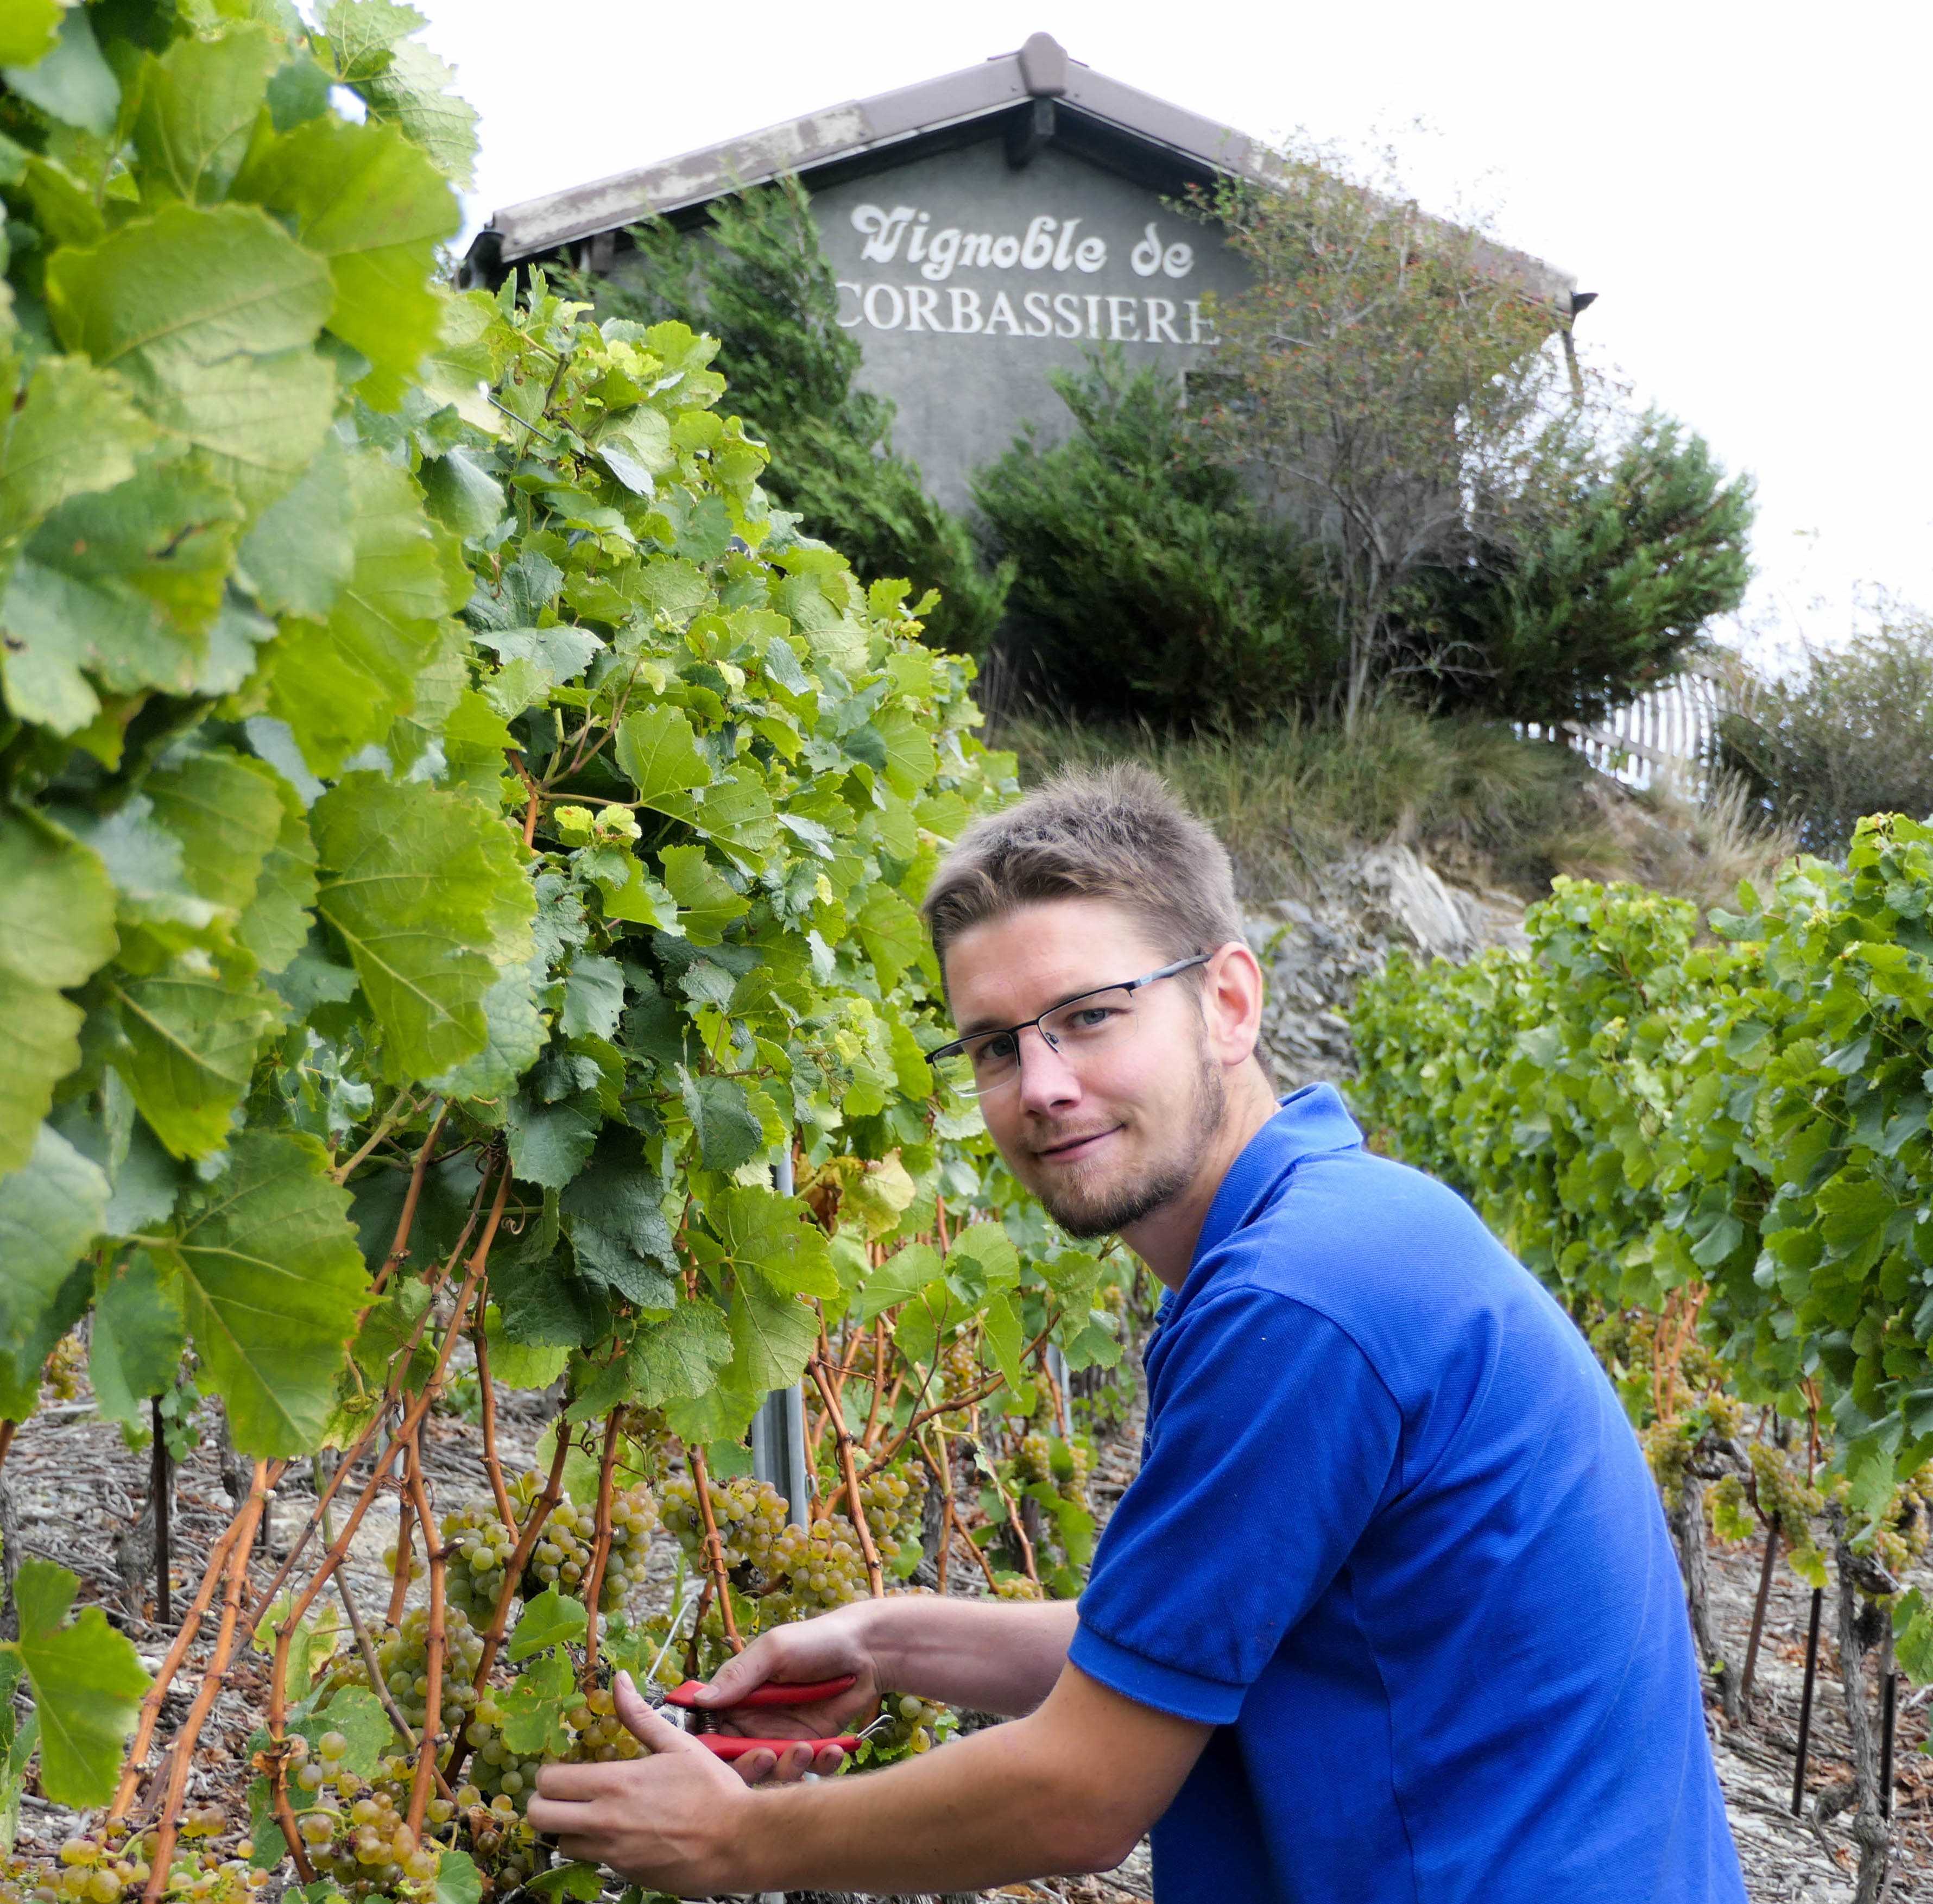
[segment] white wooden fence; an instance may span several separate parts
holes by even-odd
[[[1537,723],[1523,723],[1519,730],[1528,738],[1559,739],[1584,756],[1593,767],[1635,790],[1643,790],[1668,778],[1693,798],[1703,796],[1714,765],[1718,726],[1723,714],[1741,705],[1738,680],[1715,669],[1695,669],[1613,711],[1600,723],[1563,721],[1555,729]]]

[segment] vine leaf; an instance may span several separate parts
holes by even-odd
[[[744,1087],[734,1078],[714,1073],[695,1075],[686,1072],[681,1083],[681,1095],[699,1144],[702,1167],[728,1175],[758,1156],[766,1145],[763,1128],[753,1111]]]
[[[137,1250],[125,1265],[95,1274],[95,1303],[91,1327],[89,1370],[98,1408],[104,1417],[125,1423],[137,1421],[143,1400],[166,1389],[177,1373],[185,1344],[185,1313],[179,1278],[166,1274],[149,1251]]]
[[[741,1278],[726,1313],[734,1356],[723,1379],[723,1385],[741,1395],[759,1396],[798,1382],[817,1341],[819,1324],[815,1310],[798,1298],[780,1294],[754,1277]]]
[[[455,233],[461,210],[447,179],[398,127],[373,123],[356,125],[326,115],[283,134],[253,158],[236,185],[238,191],[290,219],[297,239],[328,260],[335,294],[327,328],[368,360],[372,368],[356,389],[375,409],[389,411],[401,405],[410,377],[438,340],[444,309],[432,282],[437,247]]]
[[[281,1015],[280,1000],[257,982],[247,960],[212,961],[203,954],[180,956],[150,976],[111,978],[104,988],[119,1042],[109,1054],[136,1103],[163,1144],[177,1158],[200,1158],[218,1150],[228,1131],[231,1114],[246,1094],[256,1051]]]
[[[508,1657],[514,1662],[525,1659],[542,1650],[582,1641],[587,1629],[588,1616],[582,1601],[563,1597],[554,1584],[527,1602],[507,1644]]]
[[[104,140],[113,135],[121,100],[120,85],[104,58],[84,10],[76,8],[65,12],[58,20],[58,38],[52,47],[8,70],[5,77],[11,88],[53,118]],[[23,36],[31,40],[40,11],[37,4],[29,6]]]
[[[570,1237],[579,1272],[588,1280],[609,1286],[630,1303],[646,1308],[669,1307],[678,1299],[672,1275],[678,1266],[671,1230],[659,1205],[663,1181],[646,1162],[639,1134],[614,1123],[604,1128],[587,1163],[563,1189],[559,1204],[564,1229]]]
[[[89,1605],[71,1626],[65,1622],[80,1583],[75,1574],[31,1555],[21,1561],[14,1591],[20,1620],[20,1639],[9,1649],[19,1653],[33,1692],[39,1724],[41,1784],[47,1797],[58,1803],[80,1808],[104,1804],[113,1796],[122,1750],[135,1725],[140,1700],[152,1683],[128,1638],[110,1628],[101,1608]]]
[[[245,1453],[272,1457],[296,1454],[317,1445],[329,1411],[337,1373],[368,1286],[366,1273],[347,1215],[350,1196],[329,1178],[328,1154],[317,1141],[302,1134],[250,1132],[235,1139],[227,1173],[191,1197],[170,1253],[181,1268],[189,1328],[212,1386],[227,1403],[236,1445]]]
[[[498,980],[499,967],[528,960],[534,901],[512,836],[492,813],[468,799],[419,783],[398,784],[371,772],[350,774],[317,801],[310,816],[321,866],[317,908],[350,952],[364,994],[383,1029],[384,1070],[398,1084],[434,1076],[481,1051],[488,1036],[482,1000]]]
[[[48,258],[45,287],[49,311],[63,344],[122,372],[153,423],[182,448],[198,448],[253,512],[290,486],[321,445],[335,405],[335,376],[311,347],[333,302],[328,268],[260,207],[235,204],[203,209],[177,203],[124,224],[95,247],[63,247]]]
[[[372,451],[350,456],[344,463],[353,556],[350,570],[324,621],[287,620],[273,652],[269,693],[271,711],[287,722],[311,769],[320,776],[336,773],[352,752],[386,737],[392,722],[414,705],[418,677],[435,658],[445,639],[447,617],[465,598],[470,586],[454,538],[430,524],[414,480]]]
[[[164,181],[176,196],[193,204],[218,202],[225,197],[243,162],[271,78],[285,58],[285,50],[262,25],[238,23],[218,39],[185,38],[143,62],[140,103],[133,130],[139,161],[158,182]]]
[[[504,1712],[503,1737],[513,1750],[528,1755],[558,1755],[564,1750],[569,1739],[562,1721],[568,1702],[575,1700],[577,1691],[567,1656],[549,1651],[527,1665],[513,1686],[498,1700]]]
[[[14,1365],[15,1377],[24,1377],[29,1410],[37,1391],[39,1361],[53,1345],[45,1339],[50,1322],[74,1276],[76,1259],[104,1223],[110,1187],[102,1169],[47,1126],[42,1124],[26,1164],[0,1179],[0,1262],[6,1266],[0,1280],[0,1350]]]
[[[690,722],[682,710],[667,704],[627,717],[618,729],[615,750],[618,766],[631,781],[642,802],[673,817],[688,820],[695,811],[695,803],[687,797],[691,791],[708,786],[712,778],[710,768],[700,750]]]
[[[777,1295],[832,1298],[842,1290],[825,1238],[807,1205],[797,1198],[783,1197],[761,1187],[733,1185],[706,1205],[705,1215],[717,1241],[697,1232],[690,1239],[692,1251],[702,1260],[733,1268],[743,1286],[750,1270]]]
[[[64,988],[83,984],[115,952],[114,894],[105,870],[95,854],[45,823],[22,813],[0,814],[0,892],[6,895],[7,930],[0,934],[0,1040],[9,1051],[8,1088],[0,1093],[0,1175],[19,1168],[28,1161],[56,1084],[78,1064],[83,1012],[61,994]]]
[[[7,83],[17,87],[16,71],[31,68],[53,52],[67,11],[56,0],[16,0],[0,19],[0,62],[5,63]]]
[[[938,1252],[928,1244],[913,1243],[903,1246],[870,1275],[854,1304],[852,1314],[861,1325],[870,1322],[882,1312],[906,1302],[940,1277],[941,1263]]]
[[[679,922],[694,945],[708,946],[721,943],[726,926],[750,910],[747,901],[734,892],[720,873],[707,862],[703,847],[688,845],[665,847],[659,855],[665,871],[665,883],[679,908]]]
[[[716,1381],[720,1371],[732,1359],[733,1344],[726,1316],[707,1298],[681,1301],[669,1317],[645,1325],[633,1343],[629,1358],[633,1400],[648,1408],[702,1394]]]

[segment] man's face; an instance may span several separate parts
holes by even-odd
[[[1098,1053],[1054,1049],[1034,1027],[1021,1033],[1021,1073],[980,1099],[987,1127],[1014,1173],[1070,1235],[1092,1237],[1125,1229],[1162,1206],[1192,1184],[1221,1123],[1226,1096],[1220,1069],[1210,1058],[1193,974],[1182,974],[1132,994],[1129,1028]],[[1130,916],[1108,901],[1072,898],[1027,907],[965,931],[949,946],[945,965],[954,1022],[962,1035],[1016,1024],[1078,994],[1145,976],[1172,960]]]

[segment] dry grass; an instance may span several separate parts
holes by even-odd
[[[1156,769],[1214,827],[1230,850],[1243,898],[1309,898],[1333,862],[1350,851],[1396,836],[1418,845],[1444,871],[1475,886],[1504,886],[1529,899],[1543,895],[1556,874],[1636,882],[1695,899],[1703,907],[1732,903],[1740,879],[1761,880],[1793,850],[1790,835],[1767,828],[1736,783],[1727,782],[1702,803],[1673,788],[1634,796],[1592,770],[1568,749],[1517,738],[1507,726],[1431,717],[1387,702],[1371,711],[1351,738],[1333,725],[1293,718],[1246,730],[1180,734],[1020,717],[1004,721],[994,741],[1018,752],[1023,782],[1032,785],[1059,769],[1132,758]]]

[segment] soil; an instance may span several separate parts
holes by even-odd
[[[1790,1808],[1811,1593],[1781,1563],[1775,1573],[1749,1714],[1729,1728],[1714,1701],[1706,1719],[1751,1896],[1756,1904],[1835,1904],[1850,1896],[1856,1859],[1845,1813],[1818,1819],[1819,1800],[1849,1776],[1848,1741],[1829,1594],[1820,1650],[1802,1820]],[[50,1408],[20,1428],[5,1466],[10,1561],[30,1553],[60,1563],[81,1577],[79,1604],[99,1604],[131,1638],[150,1671],[158,1666],[174,1631],[155,1622],[152,1567],[135,1530],[148,1497],[149,1459],[80,1400]],[[1927,1755],[1929,1691],[1911,1692],[1901,1680],[1895,1747],[1892,1900],[1933,1899],[1933,1759]],[[190,1778],[190,1801],[221,1803],[245,1817],[246,1740],[260,1721],[266,1665],[242,1641],[239,1662],[210,1715]],[[210,1544],[230,1517],[212,1409],[203,1412],[202,1443],[176,1469],[171,1547],[176,1614],[194,1593]],[[1709,1560],[1713,1617],[1721,1641],[1735,1662],[1742,1660],[1760,1572],[1759,1548],[1714,1545]],[[458,1417],[436,1415],[429,1425],[427,1474],[439,1509],[488,1496],[474,1428]],[[988,1896],[1089,1904],[1152,1895],[1146,1845],[1111,1874],[1009,1887]],[[394,1539],[393,1496],[366,1518],[352,1551],[349,1584],[367,1619],[379,1620],[389,1592],[381,1551]],[[286,1476],[254,1575],[258,1588],[308,1519],[314,1501],[303,1462]],[[1103,1517],[1132,1477],[1139,1448],[1138,1405],[1101,1447],[1092,1484]],[[498,1424],[507,1463],[528,1464],[549,1413],[543,1397],[507,1396]],[[23,1804],[21,1848],[49,1851],[81,1825],[81,1818],[29,1793]],[[211,1617],[164,1712],[163,1739],[185,1712],[213,1635]],[[669,1537],[657,1537],[650,1576],[637,1593],[639,1610],[667,1598],[676,1556]],[[800,1893],[791,1904],[821,1904]]]

